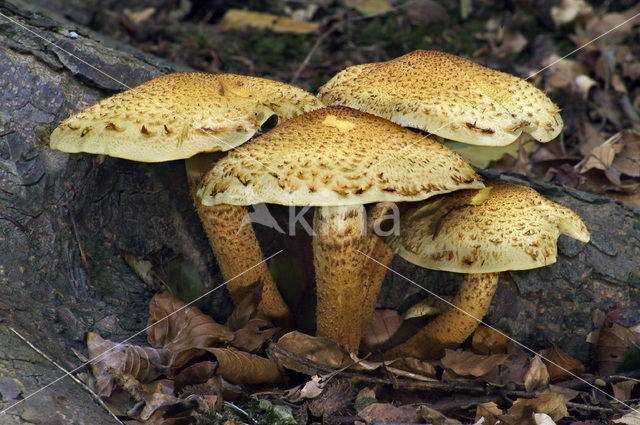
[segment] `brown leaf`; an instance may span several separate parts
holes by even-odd
[[[96,386],[98,394],[102,396],[109,396],[114,388],[114,381],[112,375],[106,371],[106,367],[112,368],[132,376],[137,380],[144,382],[149,382],[168,371],[173,359],[173,353],[165,349],[156,349],[149,347],[142,347],[130,344],[124,344],[102,339],[98,334],[89,331],[86,341],[93,372],[97,380]]]
[[[403,319],[396,310],[388,309],[376,309],[372,317],[370,327],[363,339],[362,344],[367,347],[366,351],[374,351],[379,347],[386,342],[393,336],[403,323]]]
[[[228,328],[215,322],[211,317],[203,313],[197,308],[189,306],[166,292],[153,296],[150,303],[149,312],[149,327],[147,334],[149,343],[155,347],[162,347],[173,351],[176,355],[172,367],[177,368],[182,367],[202,349],[227,343],[233,339],[234,335]]]
[[[215,375],[218,365],[216,362],[204,361],[189,366],[181,370],[174,378],[176,384],[182,386],[200,384],[206,382]]]
[[[436,378],[436,371],[435,367],[431,363],[427,361],[414,358],[407,357],[396,360],[393,364],[395,368],[406,370],[424,376],[432,378]]]
[[[288,351],[313,362],[328,366],[335,369],[342,367],[347,362],[351,360],[348,354],[334,341],[329,338],[323,337],[314,337],[295,331],[286,334],[279,339],[277,343],[279,346]],[[277,356],[279,362],[286,368],[308,374],[313,376],[318,371],[310,371],[307,367],[282,356]]]
[[[551,417],[555,422],[569,415],[566,406],[565,401],[562,395],[555,393],[549,393],[535,399],[517,399],[511,408],[509,408],[504,418],[504,423],[515,423],[524,425],[527,424],[535,425],[534,413],[545,413]]]
[[[550,380],[555,381],[562,379],[574,378],[573,374],[578,376],[584,372],[584,365],[579,361],[569,356],[559,348],[555,346],[539,351],[547,368]]]
[[[452,370],[459,375],[465,376],[469,375],[479,377],[487,374],[494,368],[504,363],[508,358],[509,354],[499,354],[483,356],[475,354],[469,351],[464,351],[460,352],[448,349],[445,349],[445,356],[440,360],[443,366]]]
[[[269,30],[276,33],[301,34],[309,34],[315,32],[318,28],[318,24],[314,22],[296,20],[286,17],[265,13],[234,9],[228,9],[218,25],[222,30],[243,30],[254,29]]]
[[[205,350],[216,357],[219,366],[216,372],[217,375],[234,384],[277,384],[282,382],[283,377],[275,362],[270,359],[232,349],[210,347]]]
[[[472,338],[472,350],[474,353],[483,355],[490,354],[501,354],[507,352],[507,344],[509,340],[505,332],[498,332],[494,329],[486,326],[479,326],[475,331]]]
[[[434,0],[414,0],[404,4],[407,5],[405,9],[410,23],[415,26],[422,26],[432,24],[438,24],[444,27],[448,26],[450,20],[446,8]]]
[[[556,26],[561,26],[572,22],[578,18],[585,16],[589,16],[594,13],[591,7],[585,0],[562,0],[561,4],[551,8],[551,16]]]
[[[524,377],[524,383],[526,391],[531,392],[544,390],[548,388],[550,379],[549,373],[546,366],[542,361],[539,355],[537,355],[531,360],[530,365]]]
[[[640,333],[636,333],[625,327],[613,322],[608,318],[600,330],[594,361],[596,370],[598,374],[607,375],[613,374],[621,363],[628,350],[635,344],[640,343]]]
[[[422,419],[414,407],[408,406],[404,406],[396,407],[389,403],[372,403],[357,413],[358,415],[369,424],[376,422],[414,423],[421,423]]]
[[[485,402],[477,405],[474,423],[478,423],[483,417],[484,419],[482,423],[484,425],[495,425],[499,420],[503,413],[501,409],[497,405],[495,402]]]
[[[625,401],[631,399],[631,393],[638,382],[629,380],[628,381],[624,381],[612,384],[614,395],[617,400]]]

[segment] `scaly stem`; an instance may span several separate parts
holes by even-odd
[[[364,222],[363,224],[364,208],[361,204],[354,206],[333,206],[316,208],[313,223],[313,246],[317,288],[317,334],[333,339],[351,353],[357,352],[361,336],[361,311],[363,300],[363,293],[361,283],[361,273],[365,257],[359,251],[363,245]]]
[[[262,285],[262,296],[258,308],[277,324],[289,329],[294,327],[291,313],[281,296],[270,273],[253,229],[252,224],[248,219],[248,207],[229,205],[204,206],[194,198],[196,210],[207,236],[223,277],[227,283],[228,290],[236,305],[259,285]],[[199,181],[202,176],[213,164],[199,156],[186,161],[189,184],[192,197]]]
[[[448,307],[445,311],[431,321],[415,335],[403,343],[384,353],[383,358],[388,359],[403,357],[412,357],[430,360],[438,359],[442,357],[445,348],[454,348],[461,344],[475,330],[487,311],[498,285],[499,273],[487,273],[483,274],[466,274],[458,292],[452,302],[453,306]]]

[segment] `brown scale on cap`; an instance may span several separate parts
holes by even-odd
[[[264,202],[296,206],[317,206],[313,223],[314,236],[313,243],[318,297],[317,318],[318,334],[333,338],[352,353],[357,350],[360,341],[363,305],[368,310],[377,297],[377,282],[371,282],[366,290],[362,290],[363,266],[366,258],[360,251],[386,257],[384,250],[376,248],[375,240],[363,236],[364,221],[362,205],[368,203],[420,200],[453,190],[482,187],[479,177],[458,154],[436,142],[381,118],[345,107],[329,107],[298,116],[243,145],[218,162],[203,178],[197,194],[204,205],[232,204],[246,205]],[[366,281],[381,280],[379,271],[369,270],[364,272]]]
[[[233,151],[213,167],[203,179],[198,194],[204,205],[226,204],[245,205],[263,202],[287,205],[335,206],[342,205],[357,205],[375,202],[415,201],[462,188],[477,188],[482,186],[476,173],[458,154],[434,141],[383,119],[345,107],[328,107],[295,117]]]
[[[50,137],[51,148],[73,153],[82,152],[102,154],[144,162],[156,162],[188,158],[201,152],[227,151],[246,141],[260,131],[262,125],[273,115],[280,121],[321,106],[320,102],[310,93],[286,84],[261,78],[228,74],[212,74],[189,72],[164,75],[144,83],[134,88],[107,98],[62,121]]]
[[[556,241],[561,233],[587,243],[589,239],[589,233],[581,219],[570,209],[545,199],[529,187],[497,181],[486,181],[487,188],[480,190],[463,190],[440,196],[421,203],[402,217],[400,234],[387,237],[387,243],[399,255],[408,261],[429,269],[468,273],[463,282],[451,306],[413,337],[386,353],[387,358],[406,356],[425,358],[437,358],[445,349],[459,345],[473,332],[488,309],[498,283],[498,273],[502,271],[531,269],[555,263],[557,258]]]
[[[337,74],[319,90],[319,97],[327,105],[345,105],[383,117],[403,126],[417,128],[445,138],[471,144],[491,146],[503,146],[515,141],[523,132],[542,142],[546,142],[558,136],[563,124],[558,107],[541,91],[528,82],[512,75],[484,67],[466,59],[438,51],[418,50],[387,62],[363,64],[349,67]]]

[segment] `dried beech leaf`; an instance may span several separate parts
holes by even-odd
[[[475,331],[472,338],[472,351],[477,354],[501,354],[507,352],[507,344],[509,340],[505,332],[498,332],[494,329],[486,326],[479,326]]]
[[[403,323],[403,319],[396,310],[388,309],[376,309],[372,317],[370,327],[366,334],[362,343],[364,345],[371,351],[388,341],[393,336]]]
[[[329,338],[323,337],[314,337],[295,331],[286,334],[279,339],[277,343],[279,346],[288,351],[313,362],[328,366],[335,369],[341,368],[344,364],[350,360],[348,354],[334,341]],[[316,374],[316,371],[309,372],[307,367],[283,356],[277,356],[278,361],[285,368],[312,375]]]
[[[175,377],[175,383],[182,386],[189,385],[194,385],[204,383],[212,377],[215,376],[218,366],[216,362],[204,361],[189,366],[181,370]]]
[[[114,384],[113,377],[107,372],[106,367],[115,369],[132,376],[142,382],[149,382],[168,371],[173,359],[173,353],[165,349],[157,349],[149,347],[142,347],[130,344],[124,344],[102,339],[97,333],[89,332],[86,340],[93,372],[97,380],[96,386],[98,394],[102,396],[110,396]]]
[[[484,356],[475,354],[469,351],[458,352],[450,349],[445,349],[445,356],[440,360],[443,366],[452,370],[458,375],[467,376],[469,375],[477,377],[483,376],[490,372],[493,368],[502,364],[508,359],[509,354],[499,354]]]
[[[220,29],[231,30],[244,30],[253,28],[256,29],[269,30],[275,33],[296,34],[308,34],[314,32],[318,29],[318,24],[314,22],[295,20],[291,18],[260,12],[255,12],[237,9],[229,9],[225,14],[219,24]]]
[[[540,356],[538,354],[531,360],[530,365],[524,377],[524,383],[526,391],[531,392],[544,390],[549,387],[550,377],[547,368],[542,361]]]
[[[423,420],[414,407],[408,406],[403,406],[397,407],[389,403],[372,403],[357,413],[359,416],[368,423],[381,422],[404,423],[419,423]]]
[[[561,394],[567,402],[575,398],[579,395],[581,394],[581,392],[573,389],[556,385],[551,384],[549,387],[550,392],[557,393]]]
[[[234,384],[277,384],[282,382],[282,375],[276,364],[273,360],[264,358],[259,356],[231,349],[221,348],[208,348],[205,350],[212,354],[216,357],[218,364],[217,375]]]
[[[211,317],[203,313],[197,308],[189,306],[166,292],[153,296],[150,303],[149,312],[149,328],[147,332],[149,343],[155,347],[162,347],[177,353],[172,366],[177,368],[182,366],[193,357],[196,350],[227,343],[233,339],[234,335],[228,328],[215,322]]]
[[[595,361],[595,367],[598,374],[607,375],[613,374],[622,363],[626,354],[633,345],[640,343],[640,334],[607,319],[600,330],[598,342],[596,346]]]
[[[638,382],[637,381],[627,380],[629,381],[624,381],[612,384],[614,395],[617,400],[625,401],[631,399],[631,393]]]
[[[393,363],[395,368],[401,369],[421,375],[427,377],[432,378],[436,378],[436,370],[434,366],[431,362],[424,360],[408,357],[398,359]]]
[[[244,327],[236,331],[234,339],[229,344],[240,350],[253,353],[258,353],[267,342],[272,340],[281,328],[276,328],[263,312],[258,311],[256,315],[247,322]]]
[[[479,423],[482,418],[483,420],[482,425],[495,425],[499,420],[503,413],[501,409],[497,405],[495,402],[485,402],[477,405],[474,423]]]
[[[505,419],[505,423],[529,424],[534,425],[536,424],[533,413],[545,413],[551,417],[555,422],[569,415],[566,406],[564,398],[562,395],[555,393],[549,393],[534,399],[518,399],[514,402],[512,407],[508,409]]]
[[[578,376],[584,372],[584,365],[579,361],[571,357],[559,348],[555,346],[540,351],[540,355],[543,359],[548,371],[550,380],[555,381],[562,379],[571,379],[578,375]]]

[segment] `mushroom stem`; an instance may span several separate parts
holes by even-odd
[[[480,273],[466,275],[450,307],[431,321],[415,335],[406,341],[383,354],[384,358],[388,359],[402,357],[412,357],[431,360],[441,358],[445,348],[454,348],[463,342],[477,327],[489,308],[492,298],[497,288],[499,273]]]
[[[394,257],[394,253],[376,232],[379,229],[378,222],[391,208],[391,204],[387,203],[380,203],[372,207],[367,218],[367,233],[363,250],[366,255],[362,271],[362,289],[364,296],[363,303],[361,309],[361,336],[363,337],[369,329],[381,287],[385,277],[388,265]]]
[[[313,246],[317,288],[317,334],[331,338],[353,354],[357,351],[361,336],[361,328],[360,324],[363,295],[361,284],[361,273],[365,257],[359,251],[363,245],[364,223],[364,208],[361,204],[352,206],[335,206],[315,208],[313,224]]]
[[[293,321],[291,312],[280,294],[268,268],[250,221],[246,219],[248,212],[248,208],[243,206],[225,205],[209,206],[202,205],[195,197],[195,189],[204,172],[211,168],[217,158],[213,155],[207,163],[206,157],[198,156],[186,161],[188,181],[191,194],[194,200],[196,211],[209,240],[210,244],[224,280],[228,282],[227,288],[233,300],[236,305],[259,285],[262,285],[262,294],[258,308],[279,325],[289,329],[293,328]]]

